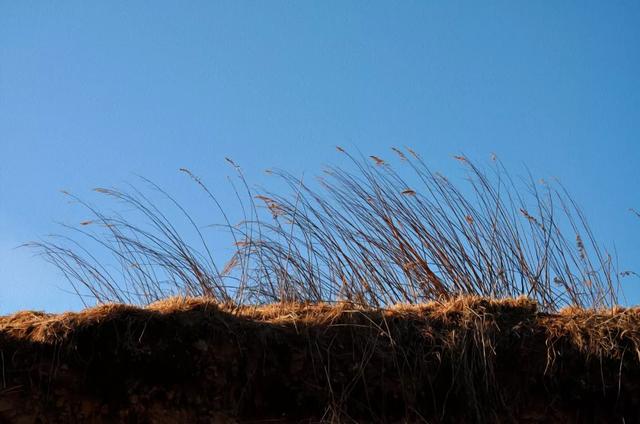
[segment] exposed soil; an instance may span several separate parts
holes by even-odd
[[[200,299],[171,299],[143,308],[121,305],[110,305],[57,315],[27,311],[0,318],[0,422],[32,423],[37,422],[189,422],[513,422],[538,423],[549,422],[640,422],[640,308],[599,311],[567,310],[555,315],[538,313],[536,305],[524,299],[500,301],[466,298],[439,304],[394,307],[388,310],[365,310],[346,305],[273,305],[258,307],[234,307]]]

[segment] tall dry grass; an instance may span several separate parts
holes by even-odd
[[[582,211],[561,184],[514,180],[495,156],[490,167],[481,167],[463,156],[456,157],[467,173],[463,184],[456,184],[428,167],[414,150],[392,149],[397,165],[375,155],[365,159],[338,148],[349,160],[348,169],[330,166],[318,180],[311,184],[284,171],[270,171],[290,187],[288,193],[274,193],[250,187],[240,168],[230,160],[241,183],[235,188],[243,216],[239,223],[232,220],[209,188],[189,170],[181,169],[198,184],[224,219],[223,225],[233,240],[234,252],[226,263],[218,265],[206,231],[197,224],[184,207],[160,187],[144,180],[169,200],[195,232],[198,248],[188,242],[171,220],[147,195],[135,187],[126,191],[100,188],[95,191],[118,201],[142,215],[140,223],[117,214],[108,214],[68,193],[94,216],[73,229],[75,236],[58,236],[29,244],[62,271],[79,294],[87,293],[101,302],[148,303],[176,294],[211,297],[219,301],[243,304],[278,302],[324,302],[345,301],[366,306],[379,307],[397,303],[418,303],[469,295],[503,298],[524,295],[538,302],[542,310],[553,311],[568,305],[584,307],[610,306],[618,302],[619,282],[615,264],[610,254],[597,242]],[[109,267],[100,256],[80,242],[84,238],[113,254],[117,266]]]

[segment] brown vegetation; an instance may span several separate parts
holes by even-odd
[[[515,181],[495,157],[490,168],[482,169],[465,157],[455,156],[466,172],[465,185],[458,185],[429,167],[414,150],[392,149],[400,164],[397,168],[378,156],[360,159],[339,148],[339,152],[349,160],[353,171],[330,166],[316,184],[277,170],[268,172],[290,188],[291,193],[280,194],[249,188],[239,167],[231,161],[241,184],[236,192],[243,217],[234,223],[209,188],[187,169],[181,169],[199,185],[222,217],[223,225],[200,226],[170,194],[144,179],[170,206],[160,209],[160,201],[133,187],[126,191],[102,188],[95,191],[126,207],[128,214],[107,213],[74,196],[69,196],[86,207],[92,218],[69,228],[76,237],[60,236],[30,244],[63,272],[79,294],[105,302],[145,304],[173,295],[204,296],[223,302],[258,304],[281,302],[328,302],[345,301],[365,307],[383,307],[398,303],[420,303],[472,295],[495,298],[526,296],[536,301],[542,310],[552,312],[566,306],[595,307],[611,306],[618,303],[619,277],[614,259],[595,239],[582,212],[561,185],[529,180]],[[215,253],[225,239],[235,250],[222,266]],[[208,242],[211,228],[224,228],[226,239],[216,232],[215,246]]]
[[[387,309],[364,308],[350,304],[281,304],[258,306],[240,306],[193,298],[172,298],[143,308],[113,304],[57,315],[27,311],[0,318],[1,359],[0,420],[6,422],[459,422],[640,422],[640,310],[618,308],[597,310],[570,309],[554,314],[539,312],[535,303],[525,299],[496,301],[468,296],[439,303],[394,306]]]
[[[378,155],[360,160],[339,147],[356,171],[328,167],[316,186],[282,171],[271,171],[293,191],[283,195],[250,188],[238,166],[230,160],[241,182],[237,194],[243,219],[234,224],[209,188],[189,170],[181,169],[204,191],[224,220],[223,226],[201,226],[170,194],[144,179],[173,209],[173,216],[142,191],[100,188],[95,191],[124,205],[130,214],[106,213],[75,196],[67,195],[87,208],[93,217],[68,228],[81,237],[58,236],[30,244],[63,272],[79,295],[97,300],[102,306],[60,315],[26,312],[0,319],[2,374],[0,417],[10,421],[75,422],[525,422],[640,422],[640,309],[617,309],[620,274],[611,255],[596,241],[582,212],[560,184],[514,181],[496,158],[487,172],[462,156],[454,157],[465,167],[467,185],[461,187],[428,167],[414,150],[392,150],[409,177]],[[221,267],[206,233],[212,227],[224,229],[234,250]],[[114,263],[105,263],[106,253],[112,255]]]

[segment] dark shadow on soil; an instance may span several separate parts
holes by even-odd
[[[316,422],[320,421],[349,422],[640,422],[640,369],[636,341],[617,326],[573,329],[571,317],[537,314],[535,306],[523,301],[500,302],[476,300],[455,308],[431,307],[386,313],[344,308],[336,312],[292,307],[293,313],[267,319],[217,306],[209,302],[194,302],[174,310],[139,309],[123,306],[62,320],[54,316],[5,318],[0,323],[0,348],[2,363],[0,394],[0,422]],[[613,340],[618,344],[609,350],[593,348],[602,332],[602,342]],[[602,318],[598,323],[608,323],[606,314]],[[627,331],[638,334],[637,326]]]

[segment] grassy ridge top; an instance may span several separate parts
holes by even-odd
[[[3,348],[3,387],[0,397],[0,418],[13,421],[19,417],[63,422],[71,417],[78,422],[245,422],[268,419],[290,422],[328,421],[493,422],[581,422],[617,418],[636,423],[640,368],[640,308],[566,309],[558,313],[541,313],[534,302],[524,298],[499,300],[463,296],[446,302],[396,306],[384,309],[364,308],[349,304],[279,304],[256,306],[221,304],[202,298],[172,298],[143,307],[116,304],[104,305],[75,313],[55,314],[24,312],[0,318],[0,338]]]
[[[613,336],[612,330],[623,333],[624,337],[639,343],[636,332],[640,323],[640,307],[620,307],[596,309],[589,308],[567,307],[557,313],[539,312],[536,302],[524,297],[513,299],[495,299],[472,296],[467,296],[440,302],[430,302],[422,304],[399,304],[386,308],[372,308],[346,302],[332,304],[328,303],[282,303],[263,305],[245,305],[225,304],[203,297],[172,297],[143,306],[111,303],[85,309],[79,312],[68,312],[56,314],[36,311],[23,311],[0,317],[0,330],[4,335],[42,343],[60,342],[86,327],[105,325],[109,322],[123,320],[135,323],[152,319],[171,321],[184,314],[192,318],[215,317],[219,319],[249,320],[259,323],[278,325],[330,326],[361,322],[388,321],[439,321],[448,322],[455,319],[456,324],[466,326],[476,318],[515,314],[519,318],[528,318],[548,327],[550,332],[558,332],[577,341],[586,337],[594,340],[608,335]],[[613,350],[616,346],[615,339],[605,344]]]

